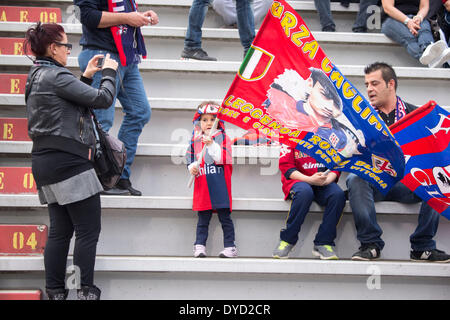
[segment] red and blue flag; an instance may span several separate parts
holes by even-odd
[[[405,174],[402,182],[409,188],[430,205],[435,210],[448,219],[450,219],[450,114],[444,109],[437,105],[435,101],[430,101],[425,105],[415,110],[391,126],[390,129],[401,146],[405,157]]]

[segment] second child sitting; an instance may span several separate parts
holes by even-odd
[[[219,109],[219,105],[212,101],[206,101],[200,104],[193,120],[194,126],[193,134],[186,155],[189,173],[195,178],[193,201],[193,211],[198,211],[198,219],[194,249],[194,257],[206,257],[206,243],[208,236],[209,225],[213,212],[217,213],[223,232],[224,250],[218,255],[223,258],[230,258],[237,257],[237,250],[235,244],[234,224],[231,218],[232,204],[231,181],[232,168],[231,145],[231,139],[226,135],[223,121],[218,121],[217,127],[213,128]]]
[[[321,206],[325,207],[322,222],[318,230],[314,240],[313,255],[325,260],[334,260],[339,258],[335,252],[335,242],[337,225],[341,217],[346,200],[344,193],[337,183],[340,173],[337,171],[332,171],[326,174],[326,168],[323,164],[318,162],[313,158],[293,148],[283,145],[280,152],[279,166],[281,173],[282,188],[286,200],[291,198],[292,202],[286,220],[286,227],[280,231],[280,241],[273,253],[273,258],[287,258],[290,252],[298,241],[298,235],[305,218],[314,199]]]

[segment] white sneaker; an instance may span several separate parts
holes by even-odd
[[[238,256],[237,250],[236,247],[225,247],[223,251],[220,252],[219,257],[224,258],[233,258]]]
[[[446,41],[440,40],[427,46],[419,60],[421,64],[426,65],[428,65],[441,56],[442,53],[447,47]]]
[[[437,68],[442,66],[445,62],[450,61],[450,48],[448,48],[444,50],[440,57],[439,57],[434,61],[429,64],[429,67],[432,68]]]
[[[199,257],[201,258],[206,257],[206,247],[203,245],[194,245],[194,257],[199,258]]]

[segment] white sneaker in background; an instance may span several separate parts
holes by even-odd
[[[440,67],[445,63],[449,61],[450,61],[450,48],[446,48],[439,57],[429,64],[429,67],[432,68],[438,68]]]
[[[424,65],[428,65],[441,56],[443,51],[448,48],[446,42],[442,40],[440,40],[436,42],[429,45],[424,51],[420,59],[419,58],[420,63]]]

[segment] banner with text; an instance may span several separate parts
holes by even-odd
[[[284,1],[274,1],[222,104],[220,118],[247,130],[253,129],[281,143],[295,148],[312,156],[330,169],[352,172],[372,183],[385,193],[398,181],[403,177],[404,165],[403,153],[387,127],[378,114],[324,53],[303,20],[292,7]]]

